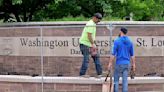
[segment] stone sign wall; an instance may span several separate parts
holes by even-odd
[[[78,76],[82,60],[81,52],[79,50],[79,45],[78,41],[83,29],[85,23],[76,23],[71,24],[67,23],[66,24],[62,23],[60,25],[55,23],[50,25],[46,24],[31,26],[24,25],[20,27],[19,25],[4,27],[0,27],[0,74],[11,74],[32,75],[41,75],[41,62],[43,59],[43,64],[44,74],[47,76],[56,76],[60,75],[67,76]],[[164,74],[164,24],[151,24],[147,23],[146,25],[143,23],[136,24],[132,22],[130,26],[128,23],[123,23],[117,24],[113,23],[113,34],[112,38],[113,40],[117,38],[119,31],[121,26],[125,26],[129,29],[128,35],[132,40],[134,44],[135,48],[136,61],[137,67],[137,76],[142,76],[155,75],[159,76]],[[107,69],[107,65],[109,60],[110,46],[111,46],[109,38],[110,32],[108,29],[108,23],[101,23],[97,28],[97,44],[99,48],[99,52],[102,56],[100,58],[103,68],[104,73]],[[90,59],[89,66],[87,73],[92,76],[95,76],[96,73],[94,64],[92,59]]]
[[[79,38],[81,37],[77,36],[64,37],[62,36],[56,37],[50,36],[52,37],[43,37],[42,41],[40,37],[0,37],[0,44],[1,46],[0,51],[0,55],[20,56],[40,56],[41,50],[43,47],[43,56],[61,56],[78,57],[80,56],[81,57],[82,55],[79,48]],[[164,49],[163,51],[164,45],[164,37],[158,36],[128,36],[130,37],[134,45],[135,51],[135,56],[164,56]],[[111,37],[107,36],[97,36],[96,44],[98,48],[99,53],[102,57],[104,56],[108,56],[110,55],[110,51],[111,43],[113,44],[114,39],[118,38],[115,36],[112,37],[112,42],[110,42],[109,38]]]

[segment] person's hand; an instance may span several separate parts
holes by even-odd
[[[98,51],[98,49],[95,44],[92,44],[92,47],[90,49],[91,56],[93,56],[97,55]]]
[[[92,44],[92,48],[96,48],[96,45],[94,44]]]
[[[111,70],[112,66],[112,64],[110,62],[108,65],[108,70]]]

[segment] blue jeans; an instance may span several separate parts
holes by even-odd
[[[80,49],[82,53],[83,57],[83,61],[82,64],[80,71],[80,76],[83,75],[85,75],[86,72],[88,67],[90,52],[90,47],[86,46],[82,44],[80,44]],[[92,56],[92,57],[94,61],[97,73],[97,75],[101,75],[102,73],[102,69],[101,64],[99,59],[99,55],[98,54],[94,56]]]
[[[128,73],[130,66],[129,64],[124,64],[122,65],[115,65],[114,78],[114,92],[119,92],[119,78],[122,77],[122,92],[128,92],[128,82],[127,77],[128,79]]]

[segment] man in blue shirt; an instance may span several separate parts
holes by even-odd
[[[128,79],[127,81],[128,73],[130,68],[130,64],[132,66],[132,70],[135,71],[135,62],[134,49],[133,44],[126,34],[127,34],[128,30],[126,28],[122,27],[120,30],[119,36],[114,42],[114,44],[112,54],[110,57],[108,68],[109,69],[111,69],[112,65],[112,63],[114,60],[115,57],[116,59],[114,74],[114,92],[118,92],[119,90],[119,78],[122,77],[122,92],[128,92]],[[132,65],[130,62],[131,58],[132,60]]]

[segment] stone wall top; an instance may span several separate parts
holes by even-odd
[[[61,21],[57,22],[25,22],[9,23],[2,23],[1,22],[0,27],[13,27],[28,26],[62,26],[77,25],[85,25],[87,21]],[[120,24],[120,26],[123,25],[129,26],[133,25],[132,26],[136,25],[137,27],[137,25],[142,26],[142,25],[145,26],[154,26],[152,25],[157,26],[157,25],[160,26],[164,26],[164,22],[160,21],[103,21],[99,23],[98,26],[102,25],[106,25],[110,24],[119,26]]]
[[[103,77],[100,79],[92,77],[88,78],[76,77],[43,77],[44,81],[44,83],[67,83],[82,84],[102,84],[104,82],[105,78],[106,77]],[[25,76],[9,75],[0,75],[0,82],[27,82],[40,83],[42,82],[42,78],[41,76],[33,77],[29,76]],[[162,77],[135,77],[135,79],[132,79],[128,78],[129,82],[129,84],[144,84],[159,83],[164,83],[164,78]],[[108,78],[108,82],[110,79],[111,78]],[[120,83],[122,82],[120,79]]]

